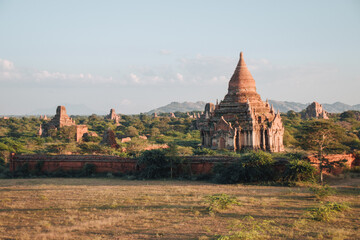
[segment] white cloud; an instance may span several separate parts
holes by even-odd
[[[178,73],[177,72],[176,76],[179,81],[182,82],[184,81],[184,78],[182,74]]]
[[[124,99],[121,101],[121,105],[130,105],[132,102],[128,99]]]
[[[0,59],[0,81],[5,82],[12,84],[16,84],[20,83],[27,84],[38,84],[56,86],[62,85],[67,86],[73,86],[77,84],[85,84],[89,85],[100,84],[107,84],[115,82],[112,76],[106,77],[98,75],[93,75],[89,73],[70,74],[59,72],[52,72],[45,70],[33,70],[17,69],[14,64],[14,63],[8,60]]]
[[[189,88],[205,88],[216,93],[216,89],[220,89],[226,90],[228,82],[232,75],[238,60],[237,58],[218,57],[204,56],[199,54],[193,57],[181,58],[171,64],[155,65],[131,66],[118,71],[117,75],[113,76],[103,76],[91,73],[82,72],[80,73],[66,73],[59,71],[37,70],[30,70],[18,69],[12,61],[0,59],[0,83],[8,85],[27,87],[28,86],[55,87],[94,87],[103,86],[107,87],[134,86],[143,88],[150,86],[175,88],[179,86]],[[318,94],[326,95],[324,89],[329,92],[333,89],[342,89],[342,87],[336,79],[340,79],[341,73],[335,66],[320,64],[310,64],[293,66],[275,64],[266,59],[246,59],[246,62],[255,80],[259,92],[264,98],[277,99],[293,99],[297,92],[301,92],[301,96],[315,96]],[[354,78],[348,78],[354,80],[347,80],[355,82]]]
[[[13,62],[10,61],[5,59],[0,59],[0,69],[4,71],[10,71],[14,70],[14,66]]]
[[[136,74],[132,73],[131,72],[130,77],[134,83],[140,83],[140,79],[138,78]]]
[[[172,52],[170,50],[162,49],[158,52],[162,55],[170,55]]]

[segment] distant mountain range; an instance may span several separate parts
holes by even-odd
[[[198,101],[196,102],[172,102],[166,105],[152,110],[145,114],[161,113],[180,112],[203,111],[206,103],[202,101]],[[293,110],[299,112],[306,108],[310,103],[306,104],[295,102],[281,101],[269,100],[269,103],[273,105],[276,111],[278,110],[284,113],[288,112],[289,110]],[[96,110],[92,109],[87,106],[83,104],[61,104],[67,107],[66,108],[68,115],[90,115],[94,113],[100,115],[104,115],[109,113],[106,112],[100,112]],[[333,113],[340,113],[349,110],[356,110],[360,111],[360,104],[354,105],[350,105],[338,102],[331,104],[322,104],[326,111]],[[33,111],[26,114],[27,115],[45,115],[51,116],[55,115],[57,106],[54,106],[50,108],[37,109]]]
[[[196,102],[182,102],[184,103],[177,102],[173,102],[164,106],[152,110],[146,113],[148,114],[153,114],[154,112],[159,113],[180,112],[203,111],[206,103],[202,101]],[[281,112],[285,113],[291,110],[296,111],[294,112],[299,112],[306,108],[310,103],[305,104],[296,102],[269,100],[269,104],[273,104],[275,111],[279,110]],[[360,111],[360,104],[354,105],[350,105],[339,102],[334,102],[336,103],[330,104],[326,103],[322,104],[325,110],[331,113],[340,113],[349,110],[356,110]]]
[[[147,114],[153,114],[154,112],[159,113],[181,112],[199,111],[203,111],[206,103],[202,101],[199,101],[195,102],[185,102],[181,103],[177,102],[171,102],[171,103],[166,105],[152,110],[146,113]]]

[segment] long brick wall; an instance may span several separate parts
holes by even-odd
[[[36,168],[36,164],[43,161],[42,171],[47,172],[53,172],[58,170],[71,171],[81,170],[85,164],[90,163],[96,165],[96,173],[111,172],[116,173],[114,172],[128,173],[136,171],[137,161],[136,159],[124,158],[115,156],[97,155],[16,155],[12,154],[10,161],[10,171],[14,171],[26,163],[28,164],[29,170],[33,170]]]
[[[88,163],[96,165],[95,171],[98,173],[104,173],[108,172],[113,173],[133,173],[140,170],[142,166],[138,166],[137,159],[118,157],[119,156],[97,155],[19,155],[11,154],[10,159],[10,171],[14,171],[23,165],[27,163],[29,170],[35,170],[38,163],[42,161],[43,165],[41,170],[45,172],[54,172],[58,170],[69,171],[78,171],[83,169],[84,165]],[[181,167],[175,170],[177,173],[186,172],[191,175],[209,174],[216,163],[230,163],[235,161],[239,158],[226,156],[188,156],[184,157],[181,157],[183,161]],[[346,165],[350,167],[359,165],[359,159],[351,154],[335,154],[326,156],[332,161],[346,159],[347,161]],[[277,158],[277,165],[276,167],[280,169],[285,166],[286,161]],[[308,160],[314,163],[318,162],[315,156],[309,156]],[[335,173],[341,172],[341,169],[335,169]]]
[[[36,166],[39,162],[43,162],[42,171],[47,172],[54,172],[58,170],[69,171],[75,171],[82,170],[85,164],[90,163],[96,166],[95,172],[100,173],[104,173],[108,172],[115,173],[132,173],[139,171],[140,167],[137,163],[136,159],[117,157],[119,156],[97,155],[18,155],[12,154],[10,158],[10,171],[14,171],[26,163],[29,170],[35,170]],[[223,156],[189,156],[181,158],[183,159],[182,169],[177,169],[177,171],[186,171],[190,174],[198,175],[199,174],[206,174],[210,173],[214,165],[215,164],[221,162],[231,162],[236,160],[238,158]]]

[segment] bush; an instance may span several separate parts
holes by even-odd
[[[34,175],[41,175],[43,173],[42,169],[44,165],[44,161],[37,161],[36,166],[35,164]]]
[[[206,148],[198,148],[194,150],[193,153],[195,155],[215,155],[217,154],[215,150],[213,150]]]
[[[321,199],[320,200],[325,198],[336,193],[336,190],[333,188],[327,185],[323,185],[325,186],[314,186],[309,188],[310,191],[314,194],[317,199]]]
[[[242,182],[274,181],[277,180],[277,176],[275,173],[273,165],[274,161],[271,154],[264,152],[261,151],[257,152],[252,152],[241,156],[239,160],[235,162],[228,165],[223,164],[219,164],[215,165],[213,171],[215,175],[214,180],[219,183],[223,183],[230,184]]]
[[[286,181],[311,181],[315,180],[315,175],[316,171],[315,167],[311,165],[308,161],[300,160],[291,160],[286,166],[286,168],[283,175],[283,179]]]
[[[82,171],[82,175],[85,176],[90,176],[94,174],[96,170],[96,165],[88,163],[86,163],[83,167]]]
[[[140,173],[140,177],[147,179],[155,179],[160,178],[169,177],[170,169],[170,162],[169,160],[166,156],[163,150],[155,149],[156,150],[152,150],[143,152],[139,159],[138,163],[142,169]]]
[[[5,162],[4,157],[3,159],[0,155],[0,166],[5,166]]]
[[[17,168],[15,171],[15,174],[13,174],[17,177],[28,177],[30,174],[29,167],[28,163],[26,163],[18,167]]]
[[[350,207],[346,204],[344,204],[333,202],[329,202],[325,204],[321,203],[322,204],[318,207],[308,210],[308,213],[310,217],[314,220],[319,221],[323,221],[327,222],[331,220],[338,212],[342,212],[348,210],[349,208]]]
[[[205,196],[205,200],[209,205],[207,209],[210,211],[208,212],[212,212],[220,210],[227,209],[232,205],[239,205],[241,204],[237,201],[236,197],[227,195],[228,194],[215,194],[213,195]]]
[[[0,179],[3,178],[11,178],[13,174],[14,173],[10,172],[9,168],[5,166],[4,168],[4,166],[0,166]]]

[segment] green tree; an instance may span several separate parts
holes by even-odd
[[[151,136],[156,136],[160,134],[160,130],[158,128],[154,127],[155,128],[151,128]]]
[[[164,152],[164,151],[157,149],[156,150],[152,150],[143,152],[143,153],[139,159],[138,164],[143,168],[140,175],[141,177],[149,179],[155,179],[159,178],[168,177],[169,175],[169,160],[166,156]]]
[[[337,165],[342,165],[343,161],[333,161],[331,162],[324,156],[332,150],[334,146],[339,143],[336,140],[340,134],[337,128],[330,121],[326,120],[313,120],[306,123],[303,128],[305,134],[303,139],[304,145],[307,149],[316,151],[317,158],[319,162],[320,181],[323,185],[323,173],[326,169],[330,171]]]
[[[139,135],[138,131],[135,127],[131,126],[129,126],[126,130],[126,132],[125,132],[127,136],[134,137]]]

